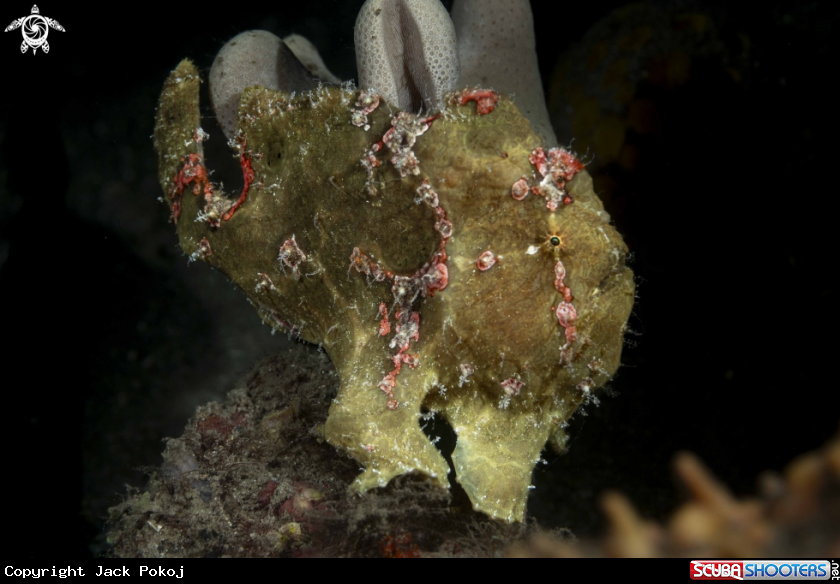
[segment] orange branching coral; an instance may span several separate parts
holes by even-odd
[[[509,549],[509,555],[516,557],[716,557],[739,558],[780,557],[837,557],[840,553],[840,434],[820,449],[797,457],[785,469],[782,476],[768,471],[759,477],[760,496],[739,501],[692,453],[678,453],[674,463],[679,480],[689,492],[690,499],[677,510],[664,525],[642,519],[629,501],[621,493],[611,492],[604,495],[601,504],[609,522],[608,533],[602,541],[577,544],[558,540],[544,534],[533,537],[528,544],[519,544]]]

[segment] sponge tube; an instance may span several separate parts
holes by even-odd
[[[456,0],[451,11],[457,37],[462,81],[463,86],[478,86],[514,96],[514,102],[531,124],[532,128],[542,139],[545,146],[557,146],[557,139],[550,123],[537,61],[533,16],[528,0]]]
[[[318,81],[297,58],[280,38],[267,31],[257,30],[241,33],[227,42],[217,55],[211,67],[209,78],[210,98],[219,123],[228,139],[233,138],[240,96],[245,88],[251,86],[262,86],[269,89],[298,92],[311,90],[317,87]]]
[[[460,75],[454,26],[446,10],[438,0],[368,0],[361,9],[355,25],[355,43],[360,87],[367,89],[372,88],[390,103],[400,108],[414,113],[439,109],[445,95],[460,87]]]

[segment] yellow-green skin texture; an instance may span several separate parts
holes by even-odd
[[[296,97],[254,86],[245,90],[241,99],[237,129],[247,145],[256,178],[242,206],[217,228],[195,219],[205,202],[185,189],[177,229],[183,250],[228,274],[271,325],[288,321],[304,340],[323,346],[333,360],[342,381],[324,429],[327,441],[351,455],[365,468],[352,487],[363,492],[408,472],[421,473],[447,488],[448,464],[421,430],[421,409],[439,412],[458,433],[453,458],[457,478],[478,510],[505,521],[523,520],[532,470],[546,442],[564,443],[562,427],[588,395],[587,379],[593,389],[607,381],[619,366],[624,329],[635,298],[632,272],[623,265],[627,249],[593,191],[590,176],[583,170],[566,186],[575,201],[551,212],[541,197],[530,195],[520,202],[511,197],[511,187],[519,178],[536,176],[528,156],[541,142],[512,102],[502,97],[491,114],[477,115],[475,104],[450,105],[413,146],[421,174],[400,177],[386,148],[378,155],[383,164],[373,170],[372,190],[361,161],[388,130],[396,111],[383,102],[368,118],[369,130],[350,123],[358,93],[330,86]],[[413,303],[420,316],[419,340],[411,342],[410,353],[418,355],[419,367],[402,366],[392,393],[399,404],[394,411],[386,407],[389,397],[377,386],[394,367],[389,335],[380,335],[380,303],[387,305],[394,326],[392,280],[377,281],[351,268],[351,253],[356,247],[395,275],[411,276],[432,258],[441,243],[433,208],[414,202],[422,179],[428,179],[454,228],[447,246],[448,287]],[[168,195],[187,155],[204,153],[195,138],[199,125],[199,75],[190,61],[183,61],[166,82],[159,105],[155,135],[161,185]],[[576,309],[578,338],[564,358],[560,353],[566,339],[553,309],[564,300],[555,285],[554,266],[562,260]],[[298,278],[277,259],[281,247],[292,235],[305,256]],[[477,258],[488,249],[501,259],[487,271],[477,269]],[[501,383],[511,377],[525,383],[517,395],[507,395]],[[204,258],[198,245],[205,237],[213,252]],[[563,238],[559,250],[547,242],[552,234]],[[470,365],[475,372],[464,380],[461,365]],[[275,286],[258,286],[262,272]]]

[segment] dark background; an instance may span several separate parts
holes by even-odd
[[[151,139],[155,102],[166,75],[185,56],[207,69],[220,45],[240,31],[262,27],[281,35],[297,31],[316,43],[332,71],[344,80],[356,76],[351,26],[362,0],[232,4],[225,10],[180,3],[97,9],[40,3],[41,14],[58,20],[68,31],[49,33],[50,54],[19,53],[20,31],[0,34],[0,143],[0,334],[3,340],[3,482],[6,534],[15,553],[38,556],[101,553],[100,521],[126,484],[143,485],[143,468],[160,464],[161,438],[178,434],[196,405],[220,397],[257,360],[290,342],[271,335],[237,291],[200,262],[188,268],[161,203]],[[684,448],[698,453],[738,496],[751,494],[759,471],[782,468],[793,456],[818,446],[837,430],[839,398],[832,376],[836,356],[836,196],[837,93],[832,89],[838,61],[836,3],[770,1],[755,9],[727,2],[685,2],[680,5],[710,14],[751,39],[749,82],[734,92],[696,85],[665,102],[675,121],[649,164],[634,177],[638,189],[611,209],[631,248],[638,290],[622,367],[601,403],[573,419],[571,450],[564,458],[545,453],[548,464],[537,469],[530,511],[543,526],[568,527],[580,536],[597,535],[603,526],[596,500],[605,488],[621,488],[648,518],[663,519],[682,499],[669,470],[673,453]],[[558,3],[533,0],[540,63],[546,88],[557,59],[621,2]],[[0,10],[2,26],[30,12],[31,4],[10,2]]]

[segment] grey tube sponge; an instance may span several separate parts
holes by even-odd
[[[283,38],[283,41],[289,48],[303,65],[316,77],[329,83],[336,84],[340,84],[341,80],[330,71],[326,66],[316,47],[306,38],[297,34],[292,34]]]
[[[514,95],[514,101],[546,146],[557,146],[557,140],[549,119],[537,61],[533,16],[528,0],[455,0],[452,11],[452,17],[457,35],[462,85],[490,88],[504,94]]]
[[[227,138],[233,138],[240,96],[246,87],[257,86],[289,92],[310,90],[317,87],[318,81],[278,36],[266,31],[256,30],[241,33],[227,42],[217,55],[211,67],[209,78],[209,89],[213,107],[219,123]]]
[[[361,9],[355,25],[355,42],[360,88],[373,88],[389,102],[402,109],[414,112],[438,109],[447,93],[460,87],[460,71],[454,27],[448,13],[439,0],[368,0]]]

